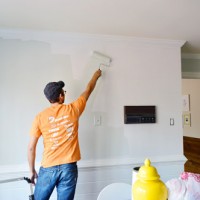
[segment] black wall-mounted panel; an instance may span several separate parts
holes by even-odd
[[[154,106],[124,106],[124,123],[127,124],[131,124],[148,123],[156,123],[156,107]]]

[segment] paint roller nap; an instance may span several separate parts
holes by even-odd
[[[97,60],[98,60],[98,61],[100,64],[101,65],[109,66],[111,61],[111,58],[105,55],[103,55],[103,54],[96,51],[94,51],[92,57]]]

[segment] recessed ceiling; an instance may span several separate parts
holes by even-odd
[[[182,48],[182,52],[187,53],[200,53],[200,28],[199,24],[200,16],[200,1],[196,0],[33,0],[0,0],[0,29],[20,29],[43,30],[64,32],[85,33],[94,34],[113,35],[128,36],[152,38],[183,40],[187,41],[186,45]]]

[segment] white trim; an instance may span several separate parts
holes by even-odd
[[[119,159],[108,159],[88,160],[82,160],[78,162],[78,165],[79,169],[91,168],[98,167],[120,166],[125,165],[134,165],[132,166],[139,165],[143,165],[144,161],[144,158],[121,158]],[[152,163],[156,163],[159,164],[164,163],[181,162],[181,163],[186,161],[186,158],[182,155],[170,155],[168,156],[153,156],[148,159],[150,159]],[[0,166],[0,174],[11,173],[23,172],[27,172],[29,171],[28,164],[27,162],[27,164],[9,165]],[[40,164],[38,163],[36,163],[36,169],[38,170],[40,166]]]
[[[186,40],[180,40],[160,39],[149,38],[131,37],[127,36],[107,35],[88,34],[78,33],[61,32],[41,31],[35,31],[24,29],[0,29],[0,37],[4,38],[5,39],[11,39],[32,40],[36,40],[49,42],[62,40],[63,41],[68,41],[74,39],[83,39],[81,40],[87,39],[85,40],[92,39],[97,39],[108,40],[133,42],[140,43],[149,44],[168,45],[177,47],[181,47],[185,44]]]
[[[81,161],[79,162],[79,166],[80,168],[95,167],[104,167],[108,166],[125,165],[136,165],[145,163],[143,158],[123,158],[121,159],[104,159],[94,160],[88,161],[90,160],[85,161]],[[184,156],[182,155],[174,155],[170,156],[160,156],[152,157],[150,158],[151,162],[158,163],[170,162],[174,162],[185,161],[186,160]]]
[[[190,53],[186,54],[188,53],[184,53],[180,56],[184,59],[200,59],[200,54],[188,54]]]
[[[185,79],[200,79],[200,72],[182,72],[182,78]]]

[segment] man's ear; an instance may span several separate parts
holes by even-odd
[[[64,100],[64,95],[61,93],[59,96],[59,102],[62,102],[63,104]]]

